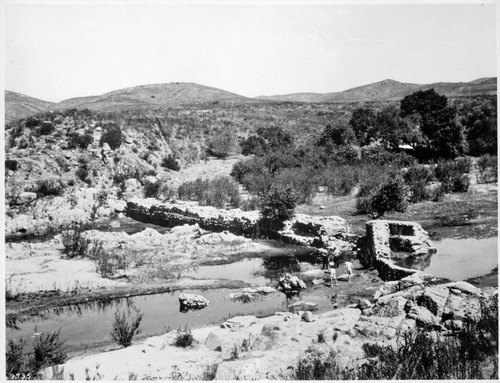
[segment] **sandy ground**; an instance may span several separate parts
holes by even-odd
[[[53,290],[59,290],[69,293],[76,290],[85,289],[94,289],[104,287],[124,285],[124,282],[102,278],[96,271],[95,263],[87,259],[76,259],[70,260],[62,258],[60,250],[49,244],[10,243],[6,245],[6,289],[14,294]]]

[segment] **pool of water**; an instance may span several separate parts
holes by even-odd
[[[484,275],[492,271],[498,264],[498,240],[495,236],[491,238],[477,239],[472,238],[460,239],[444,239],[432,242],[432,246],[436,247],[438,253],[417,257],[411,257],[397,262],[398,265],[423,271],[439,277],[447,278],[451,280],[462,280],[476,277]]]
[[[260,253],[260,257],[248,257],[232,263],[217,265],[205,265],[191,268],[181,272],[181,276],[199,279],[223,279],[244,281],[245,283],[261,285],[268,285],[273,283],[286,273],[292,273],[300,271],[300,266],[299,261],[312,263],[316,258],[307,256],[298,257],[278,255],[263,256]]]
[[[79,305],[74,305],[51,309],[17,324],[17,328],[6,328],[7,339],[16,339],[23,338],[29,341],[34,339],[34,334],[52,332],[60,330],[60,338],[65,341],[65,346],[68,351],[85,349],[108,345],[113,343],[110,335],[115,314],[126,312],[133,317],[138,309],[144,314],[141,324],[142,331],[141,337],[153,336],[163,333],[166,328],[175,329],[187,327],[192,328],[202,327],[212,324],[221,324],[225,319],[238,315],[268,316],[280,311],[289,311],[288,304],[302,300],[319,304],[317,312],[322,312],[347,305],[349,301],[347,296],[334,294],[329,288],[320,287],[304,291],[289,298],[283,293],[277,292],[266,295],[260,295],[248,302],[239,301],[228,298],[230,294],[242,290],[225,289],[203,290],[185,290],[184,293],[201,294],[211,302],[208,307],[195,311],[181,312],[178,299],[180,291],[175,292],[111,300],[107,302],[102,301]]]

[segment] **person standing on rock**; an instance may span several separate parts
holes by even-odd
[[[334,285],[333,282],[334,280],[335,282],[335,286],[337,286],[337,281],[336,270],[334,261],[332,261],[329,263],[330,269],[330,282],[332,287]]]
[[[323,249],[319,249],[320,253],[321,253],[322,261],[322,270],[328,270],[329,258],[329,253],[327,250]]]
[[[346,261],[345,264],[346,272],[348,276],[348,281],[350,282],[351,277],[353,274],[353,266],[352,262],[348,261]]]

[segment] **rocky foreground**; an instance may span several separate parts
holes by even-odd
[[[353,306],[316,315],[309,312],[279,312],[270,317],[259,319],[253,316],[233,317],[217,327],[209,327],[193,330],[194,344],[186,349],[174,346],[176,331],[150,338],[140,343],[124,349],[71,359],[64,364],[42,370],[40,376],[44,379],[58,378],[69,379],[209,379],[238,380],[295,379],[299,360],[325,359],[334,354],[339,364],[352,367],[366,362],[368,358],[362,346],[366,343],[375,343],[381,345],[397,345],[405,332],[423,328],[432,333],[434,337],[445,336],[462,327],[467,318],[479,319],[482,307],[490,305],[498,300],[498,292],[487,293],[465,282],[438,284],[432,277],[418,273],[397,281],[388,282],[376,292],[372,301],[364,300]]]

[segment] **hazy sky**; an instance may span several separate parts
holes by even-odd
[[[178,81],[203,84],[250,96],[305,92],[333,92],[389,78],[404,82],[427,83],[442,81],[469,81],[481,77],[496,76],[496,8],[494,3],[485,4],[369,5],[325,4],[321,5],[267,4],[186,5],[178,4],[119,5],[115,4],[52,4],[48,5],[11,3],[5,5],[5,88],[49,101],[59,101],[72,97],[94,95],[130,86]]]

